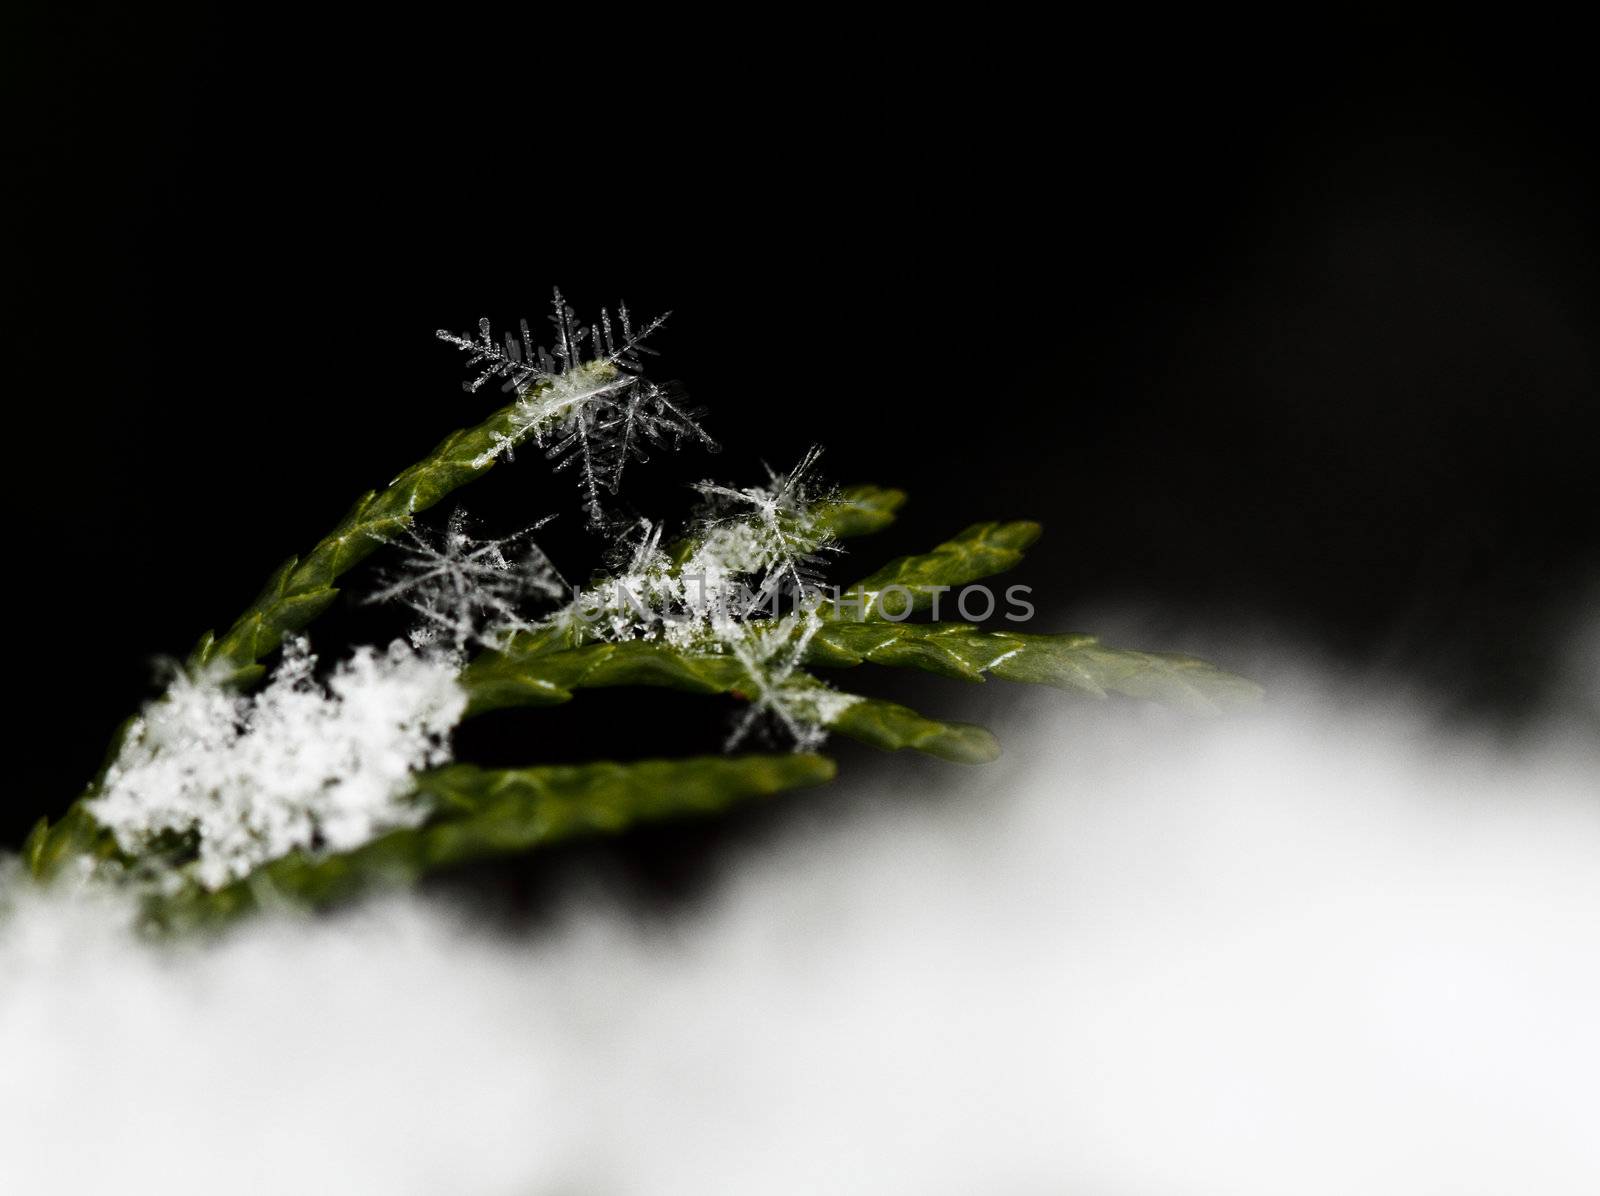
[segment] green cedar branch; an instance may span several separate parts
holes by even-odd
[[[812,526],[822,537],[843,540],[877,533],[891,524],[908,496],[904,491],[864,484],[843,489],[835,498],[822,501],[812,513]]]
[[[926,553],[899,557],[844,591],[836,603],[825,603],[821,609],[825,618],[885,619],[885,609],[896,619],[930,607],[938,590],[957,587],[1009,570],[1021,561],[1025,549],[1037,540],[1042,530],[1039,524],[1027,521],[977,523]]]
[[[275,571],[259,595],[221,638],[205,632],[185,665],[194,673],[226,663],[228,682],[242,686],[255,682],[265,671],[258,661],[281,646],[284,636],[302,630],[335,599],[339,590],[331,583],[408,525],[412,517],[492,468],[497,455],[493,450],[521,427],[516,414],[521,399],[500,409],[478,425],[451,433],[420,461],[403,470],[382,491],[369,491],[354,504],[338,525],[303,557],[290,558]],[[53,825],[42,819],[33,829],[23,849],[34,875],[49,876],[72,854],[90,851],[107,855],[104,836],[95,835],[93,821],[82,808],[82,801],[99,791],[107,765],[114,759],[133,720],[129,718],[113,734],[104,765],[64,816]]]
[[[189,665],[196,669],[222,660],[234,666],[237,683],[253,681],[263,671],[257,662],[280,646],[284,636],[303,629],[338,596],[334,581],[411,523],[412,517],[494,467],[496,445],[517,432],[516,402],[500,409],[479,425],[451,433],[420,461],[401,472],[386,488],[363,495],[331,532],[303,557],[292,557],[281,565],[252,604],[219,639],[207,632],[191,655]]]
[[[743,665],[732,655],[688,654],[651,640],[599,643],[559,651],[488,653],[471,663],[460,678],[469,695],[468,716],[499,708],[555,705],[570,701],[577,689],[639,685],[666,688],[707,695],[728,694],[739,696],[750,681]],[[842,734],[885,750],[914,749],[959,762],[985,762],[999,754],[992,736],[982,728],[927,719],[902,705],[859,697],[828,720],[827,725]]]
[[[945,722],[927,718],[907,707],[881,699],[860,697],[828,720],[829,729],[881,750],[911,749],[955,763],[976,764],[992,762],[1000,756],[1000,746],[994,735],[985,728],[973,724]]]

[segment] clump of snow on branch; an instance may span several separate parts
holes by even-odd
[[[150,860],[167,859],[207,888],[216,889],[291,851],[350,851],[389,830],[420,824],[428,811],[412,797],[415,772],[449,760],[448,736],[467,704],[452,660],[417,653],[398,640],[384,653],[364,647],[338,666],[324,684],[314,676],[315,658],[303,639],[287,642],[283,660],[264,687],[252,696],[241,696],[210,675],[181,676],[133,722],[89,812],[112,833],[123,852]]]
[[[491,647],[512,633],[528,628],[527,611],[530,604],[562,597],[569,588],[553,564],[531,539],[533,533],[549,521],[548,517],[509,537],[479,540],[469,533],[467,515],[459,508],[453,511],[442,533],[434,533],[413,523],[391,543],[403,554],[401,564],[385,575],[383,586],[366,599],[370,602],[399,601],[418,614],[421,623],[411,636],[414,646],[444,645],[459,656],[473,642]]]
[[[488,319],[480,320],[477,338],[438,330],[438,337],[468,353],[467,365],[480,371],[463,386],[472,393],[494,378],[502,379],[503,388],[516,394],[508,431],[497,435],[493,447],[473,463],[480,466],[501,455],[509,458],[515,448],[529,438],[543,448],[558,470],[576,470],[586,514],[593,525],[606,522],[603,495],[617,493],[629,460],[645,460],[651,445],[675,450],[690,441],[716,452],[717,444],[698,423],[702,413],[683,406],[667,389],[645,378],[641,357],[655,353],[644,342],[665,323],[662,315],[635,329],[626,305],[620,305],[617,325],[605,309],[596,324],[584,326],[557,290],[553,300],[551,349],[535,343],[526,319],[520,322],[520,336],[495,337]]]

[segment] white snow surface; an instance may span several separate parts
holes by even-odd
[[[413,897],[386,898],[330,920],[258,920],[210,946],[160,947],[128,940],[96,902],[15,889],[0,933],[0,1189],[11,1192],[281,1193],[1047,1193],[1594,1193],[1600,1187],[1600,755],[1592,729],[1557,722],[1518,742],[1435,721],[1425,706],[1279,674],[1259,712],[1196,722],[1125,706],[1033,701],[1002,730],[1008,757],[982,770],[895,759],[849,802],[829,801],[725,863],[704,901],[667,919],[642,919],[602,892],[577,893],[554,929],[491,932],[466,909]]]

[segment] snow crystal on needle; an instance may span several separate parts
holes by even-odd
[[[595,638],[614,642],[657,637],[667,624],[679,619],[684,593],[682,581],[675,575],[668,555],[660,546],[662,527],[648,520],[639,520],[633,528],[622,534],[611,560],[613,572],[599,583],[576,592],[572,600],[546,623],[558,629],[573,647]]]
[[[738,488],[704,481],[696,487],[707,500],[701,519],[688,531],[689,549],[677,560],[660,546],[661,528],[643,520],[622,541],[610,576],[582,591],[546,621],[570,647],[593,641],[655,640],[684,653],[733,657],[745,676],[738,690],[751,703],[726,744],[731,750],[764,724],[772,724],[800,751],[819,745],[825,727],[859,699],[828,688],[801,668],[811,640],[823,623],[817,614],[822,554],[833,549],[832,540],[817,515],[817,505],[831,495],[810,477],[820,450],[812,448],[787,475],[769,471],[768,485]],[[797,611],[780,617],[777,599],[786,592],[796,599]]]
[[[650,444],[675,449],[692,440],[713,452],[718,446],[699,424],[700,413],[682,406],[666,389],[644,378],[641,357],[654,352],[644,342],[665,323],[662,315],[635,331],[626,305],[618,307],[620,329],[613,326],[609,312],[602,309],[599,323],[585,328],[557,290],[550,319],[554,334],[553,350],[535,344],[527,322],[521,321],[520,336],[495,340],[488,319],[480,320],[477,338],[438,330],[438,337],[468,353],[467,366],[482,370],[463,387],[473,393],[494,377],[503,379],[505,388],[516,392],[509,432],[498,434],[492,447],[473,462],[480,466],[501,455],[509,457],[516,446],[531,437],[561,469],[575,468],[590,523],[605,522],[602,493],[617,493],[628,461],[645,459]]]
[[[731,752],[765,721],[779,729],[797,751],[815,750],[826,738],[826,726],[851,706],[862,700],[859,696],[835,691],[800,668],[812,638],[822,625],[814,610],[777,619],[742,623],[728,635],[728,647],[740,663],[747,679],[749,705],[737,722],[723,748]]]
[[[492,647],[514,631],[526,629],[525,606],[534,601],[561,597],[569,587],[549,559],[529,537],[548,521],[549,517],[511,536],[499,539],[478,540],[469,533],[467,517],[459,508],[452,513],[443,534],[436,535],[412,523],[393,543],[403,552],[403,564],[385,575],[383,587],[368,597],[367,602],[400,601],[421,616],[421,625],[411,638],[417,647],[441,642],[459,655],[473,642]]]
[[[681,650],[727,652],[737,627],[761,613],[777,614],[777,598],[786,592],[811,605],[818,596],[822,554],[833,549],[829,536],[819,525],[814,508],[824,495],[808,476],[820,450],[812,449],[787,476],[770,472],[770,485],[738,489],[704,481],[695,487],[707,498],[707,510],[688,532],[689,549],[678,565],[661,545],[661,527],[644,519],[620,535],[610,574],[598,584],[580,591],[542,625],[558,629],[573,646],[589,640],[661,639]]]
[[[829,538],[818,530],[814,508],[828,496],[811,476],[822,449],[814,445],[787,475],[780,475],[768,467],[769,481],[765,486],[737,488],[711,482],[699,482],[696,487],[707,501],[704,541],[685,571],[685,575],[707,574],[709,590],[727,574],[755,575],[760,582],[746,613],[768,602],[784,590],[800,598],[812,594],[820,584],[824,553],[835,550]]]
[[[176,851],[201,885],[214,890],[294,850],[350,851],[387,830],[419,824],[427,810],[411,798],[414,772],[449,760],[448,735],[467,704],[450,661],[418,654],[397,640],[385,653],[361,648],[322,684],[313,675],[315,660],[303,639],[286,644],[284,659],[265,686],[253,696],[240,696],[209,676],[181,676],[134,721],[90,811],[129,855],[159,857]]]

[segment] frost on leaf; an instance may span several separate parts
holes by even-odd
[[[652,445],[675,450],[687,442],[697,442],[712,452],[719,447],[698,423],[702,413],[683,406],[669,391],[644,377],[642,357],[654,353],[644,342],[664,324],[664,315],[635,330],[626,306],[620,306],[617,325],[603,309],[598,324],[583,326],[557,290],[551,317],[553,347],[536,345],[526,320],[520,322],[520,336],[495,339],[488,319],[481,320],[477,338],[438,331],[438,337],[468,353],[467,366],[480,372],[463,386],[471,393],[497,377],[505,390],[516,393],[509,431],[498,435],[492,448],[474,462],[481,465],[498,456],[509,456],[518,445],[531,437],[556,464],[555,469],[576,471],[587,517],[595,526],[605,522],[603,495],[617,493],[629,460],[644,461]]]
[[[384,576],[382,587],[367,598],[368,602],[399,601],[414,611],[422,621],[411,636],[414,646],[443,645],[459,656],[472,643],[493,647],[508,635],[531,626],[525,616],[531,603],[559,598],[568,590],[564,579],[530,536],[551,520],[550,516],[511,536],[483,541],[469,534],[467,517],[459,508],[453,511],[442,534],[412,524],[391,543],[404,555],[401,565]]]
[[[148,863],[166,862],[171,879],[188,875],[210,890],[218,888],[291,851],[348,852],[388,830],[420,824],[428,810],[412,798],[415,772],[449,760],[448,735],[467,703],[450,661],[418,654],[398,640],[385,652],[361,648],[321,683],[314,675],[315,660],[303,639],[287,643],[283,660],[264,687],[253,696],[240,696],[211,675],[181,676],[132,723],[89,811],[125,852]]]

